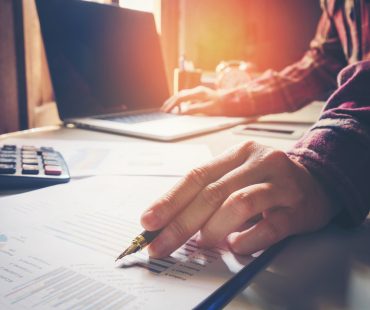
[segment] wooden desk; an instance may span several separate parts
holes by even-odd
[[[370,221],[355,230],[346,231],[335,227],[330,227],[320,232],[297,237],[278,255],[268,267],[257,275],[252,284],[231,303],[227,307],[227,309],[341,309],[350,307],[355,308],[356,304],[365,300],[368,309],[370,302]],[[141,139],[73,128],[53,127],[47,129],[33,130],[15,134],[1,136],[0,140],[7,137],[79,140],[93,140],[123,142],[144,142]],[[221,131],[185,140],[175,143],[205,144],[209,146],[212,154],[217,155],[229,147],[247,139],[251,139],[270,146],[287,150],[294,144],[294,140],[287,140],[245,136],[233,134],[231,129]],[[363,309],[364,304],[360,304],[356,309]]]

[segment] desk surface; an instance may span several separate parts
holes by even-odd
[[[370,220],[357,229],[348,231],[333,227],[329,227],[323,231],[294,238],[266,269],[260,272],[249,287],[240,294],[233,302],[228,305],[227,309],[345,309],[364,309],[365,305],[369,308],[370,300]],[[0,136],[0,139],[10,137],[80,140],[92,140],[124,142],[143,142],[143,140],[119,135],[69,128],[53,127],[41,130],[33,130],[15,134]],[[250,137],[233,134],[231,129],[221,131],[181,141],[175,143],[207,144],[213,155],[217,155],[229,147],[248,139],[252,139],[266,145],[286,150],[294,144],[294,140],[287,140],[258,137]]]

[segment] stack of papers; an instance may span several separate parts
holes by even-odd
[[[145,251],[129,256],[116,263],[114,261],[116,257],[142,229],[139,224],[140,214],[156,199],[179,180],[175,177],[123,176],[97,176],[81,180],[73,180],[69,183],[0,199],[0,309],[21,309],[25,308],[46,309],[191,309],[243,267],[254,259],[250,257],[236,257],[225,249],[219,248],[208,250],[200,249],[192,239],[169,257],[162,259],[150,259]]]

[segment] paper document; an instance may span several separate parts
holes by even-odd
[[[65,184],[0,199],[0,309],[179,309],[191,309],[247,264],[252,261],[253,257],[236,257],[224,249],[203,250],[199,248],[192,239],[169,257],[162,259],[149,259],[145,250],[125,258],[115,264],[114,259],[142,229],[138,223],[141,212],[176,182],[179,178],[135,176],[100,176],[70,182]]]
[[[272,114],[260,117],[258,120],[260,122],[266,122],[289,123],[299,123],[312,124],[318,121],[320,115],[324,107],[325,102],[321,101],[313,101],[313,102],[297,111],[293,112],[289,112],[276,114]]]
[[[207,146],[203,145],[173,144],[144,142],[140,143],[83,141],[34,139],[8,139],[0,141],[2,143],[23,145],[46,146],[51,146],[61,152],[67,163],[72,177],[80,177],[98,175],[152,175],[182,176],[191,169],[198,165],[211,159],[211,154]]]

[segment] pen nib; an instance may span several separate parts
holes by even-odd
[[[138,251],[141,248],[138,245],[134,244],[131,245],[123,252],[116,258],[115,262],[116,262],[126,256],[134,253]]]

